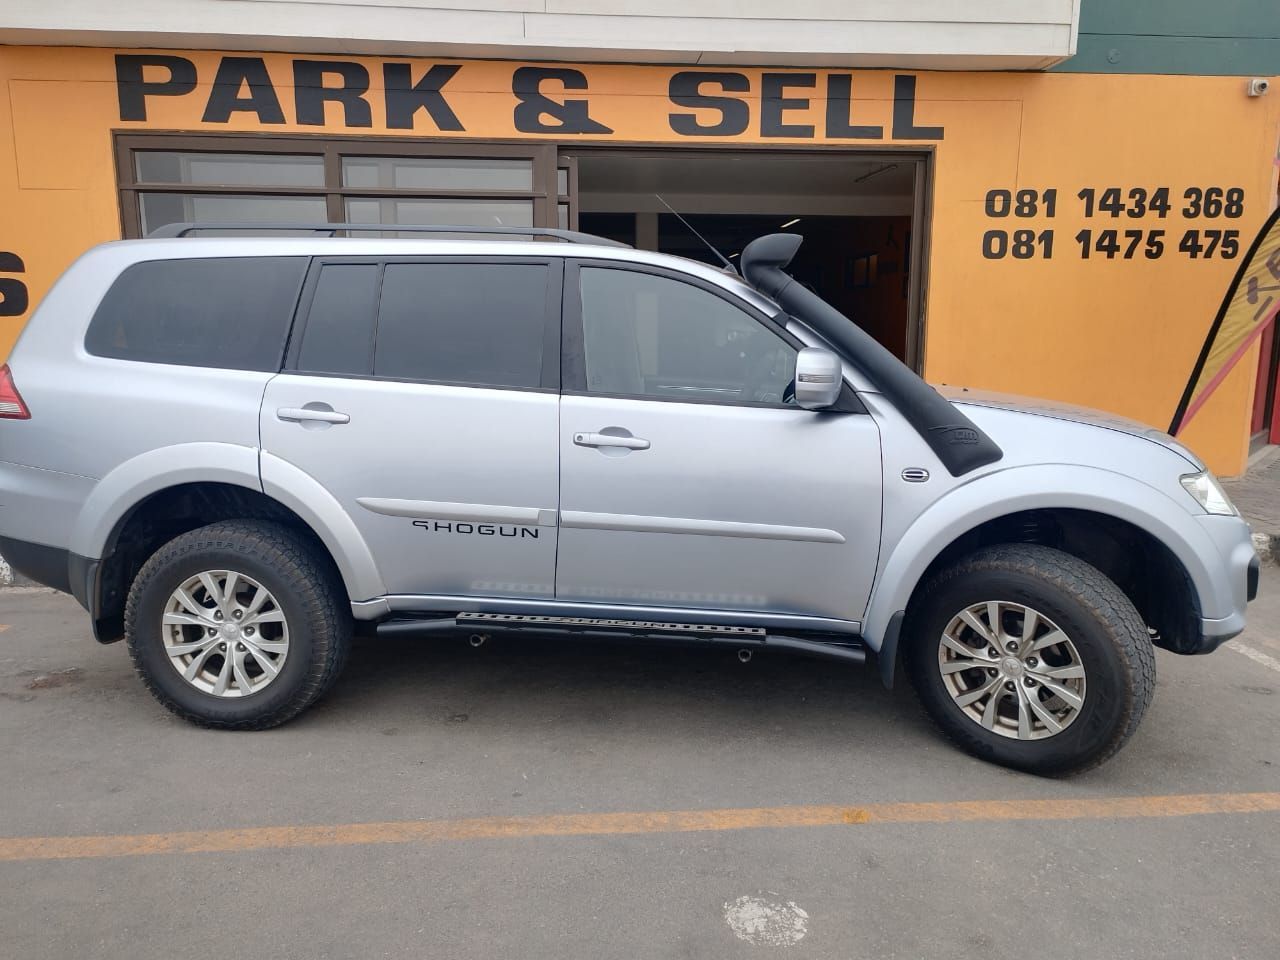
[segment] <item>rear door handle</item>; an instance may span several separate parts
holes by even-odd
[[[630,436],[620,436],[600,433],[580,432],[574,432],[573,441],[576,445],[587,447],[620,447],[635,450],[645,450],[650,448],[650,442],[644,439]]]
[[[276,414],[279,420],[298,422],[316,422],[332,424],[347,424],[351,419],[349,415],[316,405],[316,408],[308,407],[297,408],[287,407],[279,408]]]

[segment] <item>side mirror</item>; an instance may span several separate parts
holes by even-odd
[[[800,349],[796,358],[794,385],[795,401],[800,407],[811,410],[824,409],[835,404],[840,395],[843,384],[841,359],[826,349],[814,347]]]

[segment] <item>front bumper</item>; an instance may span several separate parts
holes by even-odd
[[[1216,544],[1224,562],[1210,596],[1200,595],[1200,610],[1219,614],[1201,617],[1201,642],[1190,652],[1200,654],[1212,652],[1228,640],[1240,634],[1245,629],[1247,604],[1257,597],[1260,575],[1260,560],[1254,548],[1249,525],[1237,517],[1204,516],[1199,519]]]

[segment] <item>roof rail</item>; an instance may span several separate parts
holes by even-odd
[[[549,228],[525,227],[446,225],[330,223],[264,222],[179,222],[161,226],[148,234],[148,239],[183,238],[197,231],[248,232],[289,230],[323,233],[330,237],[339,231],[348,233],[393,231],[430,234],[434,233],[542,237],[573,243],[628,247],[629,245],[615,240],[575,231]]]

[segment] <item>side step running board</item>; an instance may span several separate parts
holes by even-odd
[[[546,627],[569,630],[602,630],[621,631],[630,635],[640,635],[655,632],[701,636],[722,636],[761,641],[765,640],[766,632],[763,628],[739,626],[694,624],[600,618],[488,613],[459,613],[455,619],[461,626],[486,625],[496,628],[503,627],[516,629]]]
[[[488,631],[513,631],[530,634],[606,639],[632,638],[650,640],[731,645],[743,650],[778,649],[861,664],[866,662],[866,648],[845,638],[831,640],[771,634],[763,628],[747,626],[679,623],[602,618],[486,613],[460,613],[453,617],[389,620],[377,624],[377,635],[399,637],[426,635],[441,632],[470,631],[477,634]]]

